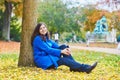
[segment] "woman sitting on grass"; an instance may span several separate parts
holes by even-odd
[[[47,27],[45,23],[38,23],[33,33],[31,38],[31,42],[33,50],[34,61],[36,66],[40,68],[45,69],[43,70],[54,68],[52,69],[57,69],[58,66],[65,65],[69,67],[70,69],[70,71],[74,71],[83,72],[89,73],[96,67],[97,63],[96,61],[93,65],[83,64],[76,62],[72,56],[70,51],[69,46],[63,45],[60,46],[55,42],[50,39],[50,37]]]

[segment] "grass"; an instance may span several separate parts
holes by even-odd
[[[93,62],[98,61],[98,66],[89,74],[84,73],[80,72],[70,72],[68,67],[64,66],[60,66],[57,70],[45,70],[45,71],[40,68],[32,67],[17,67],[18,59],[19,54],[0,54],[0,80],[120,80],[120,56],[111,54],[107,54],[98,52],[87,51],[79,50],[73,50],[73,54],[72,54],[75,59],[79,62],[89,64],[95,63]]]

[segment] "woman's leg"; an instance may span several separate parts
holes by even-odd
[[[68,66],[70,69],[70,71],[74,71],[83,72],[89,73],[96,67],[97,63],[96,61],[92,66],[87,64],[82,64],[75,61],[71,55],[68,56],[68,55],[61,54],[64,56],[60,58],[61,59],[57,61],[59,62],[57,62],[59,66],[64,65]],[[62,45],[58,48],[61,49],[69,48],[69,46],[63,45]]]
[[[90,65],[84,64],[79,63],[73,60],[68,58],[69,57],[61,57],[63,58],[59,58],[61,59],[57,62],[59,66],[64,65],[68,66],[72,72],[73,71],[85,72],[88,67],[90,67]]]
[[[61,54],[61,57],[66,57],[70,59],[74,60],[72,56],[70,55]],[[59,49],[64,50],[62,49],[69,48],[69,46],[68,45],[64,45],[64,44],[60,46]]]
[[[58,62],[59,67],[61,65],[65,65],[71,68],[69,69],[71,70],[82,69],[83,70],[90,65],[82,64],[81,64],[75,61],[71,55],[66,55],[62,54],[62,56]],[[62,45],[58,48],[62,50],[66,48],[70,48],[68,47],[70,46]]]
[[[71,56],[73,55],[65,55],[63,54],[62,53],[61,58],[67,58],[73,60],[75,59]]]
[[[58,47],[60,48],[57,48],[62,50],[66,48],[69,48],[69,46],[64,44]]]

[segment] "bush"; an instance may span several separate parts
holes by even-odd
[[[118,35],[117,40],[117,42],[120,42],[120,35]]]
[[[20,41],[21,26],[20,23],[19,23],[17,18],[16,17],[12,17],[11,21],[10,30],[10,36],[11,40],[18,41]]]
[[[2,32],[3,22],[3,13],[1,9],[0,12],[0,40],[2,36]]]

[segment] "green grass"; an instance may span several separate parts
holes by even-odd
[[[19,68],[17,67],[19,54],[0,54],[0,80],[120,80],[120,56],[111,54],[108,54],[97,52],[88,51],[74,50],[72,55],[74,56],[75,60],[82,63],[91,64],[95,62],[96,61],[98,61],[98,64],[96,68],[89,74],[84,73],[80,72],[70,72],[68,67],[64,66],[60,66],[57,70],[45,70],[45,71],[39,68],[33,67],[23,67]]]

